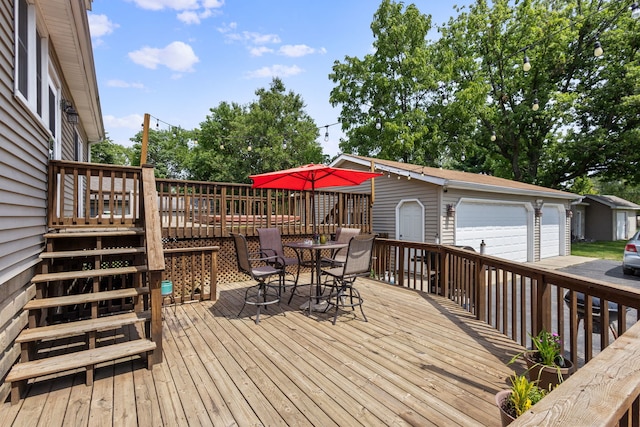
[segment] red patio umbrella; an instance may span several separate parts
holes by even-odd
[[[367,180],[382,175],[382,173],[331,167],[326,165],[318,164],[309,164],[299,167],[249,176],[253,181],[253,188],[265,188],[295,190],[308,190],[312,191],[312,203],[314,202],[316,188],[332,187],[337,186],[351,186],[358,185]],[[315,206],[312,204],[312,215],[314,235],[316,231],[315,216]]]

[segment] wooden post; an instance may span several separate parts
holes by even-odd
[[[476,285],[475,294],[475,303],[476,319],[485,322],[487,321],[487,317],[486,308],[487,304],[486,299],[487,296],[486,291],[486,266],[480,257],[476,262],[475,275],[474,281]]]
[[[148,143],[149,133],[149,129],[150,115],[146,112],[144,115],[143,127],[142,142],[141,153],[140,164],[141,166],[147,163]]]
[[[537,279],[536,307],[535,316],[537,316],[533,319],[534,330],[532,327],[532,333],[535,335],[539,334],[541,330],[551,332],[552,323],[551,318],[551,286],[547,281],[545,275],[539,275]]]

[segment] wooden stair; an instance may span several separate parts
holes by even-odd
[[[136,356],[146,357],[149,365],[149,354],[158,347],[150,338],[150,325],[151,317],[146,271],[145,235],[141,228],[120,228],[118,229],[61,231],[45,234],[45,250],[41,255],[40,271],[31,281],[36,287],[36,297],[25,305],[24,310],[28,312],[29,326],[15,339],[21,346],[21,360],[11,370],[4,381],[11,383],[11,402],[15,403],[19,401],[23,389],[29,380],[53,374],[84,369],[86,373],[86,384],[92,384],[96,365],[103,363]],[[38,351],[61,339],[81,340],[81,345],[69,346],[69,353],[50,356],[47,351]],[[101,339],[101,334],[120,331],[118,340]]]

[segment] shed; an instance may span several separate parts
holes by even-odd
[[[637,216],[640,209],[640,205],[613,195],[586,195],[581,202],[576,204],[572,209],[573,214],[572,225],[572,239],[577,240],[595,240],[604,241],[627,240],[637,231]]]
[[[373,208],[373,231],[396,239],[473,247],[477,251],[481,251],[481,242],[485,242],[484,253],[511,260],[527,262],[560,255],[570,255],[570,208],[572,202],[579,200],[580,196],[567,192],[487,175],[435,168],[367,157],[343,154],[333,161],[334,166],[358,169],[372,169],[385,174],[370,183],[365,183],[348,191],[372,191],[374,199]]]

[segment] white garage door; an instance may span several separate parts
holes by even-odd
[[[540,256],[541,259],[560,255],[560,213],[557,207],[548,207],[544,206],[542,210],[541,227]]]
[[[479,252],[481,240],[486,242],[485,254],[516,261],[527,262],[528,246],[528,213],[523,204],[517,204],[479,203],[462,201],[457,207],[456,218],[456,234],[455,239],[456,245],[470,246]]]

